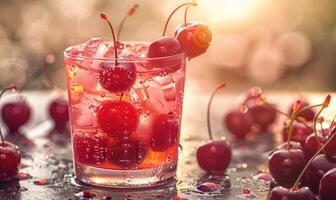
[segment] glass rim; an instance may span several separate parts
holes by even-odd
[[[184,60],[186,56],[185,52],[184,52],[170,56],[158,57],[150,58],[146,57],[128,58],[122,58],[114,59],[116,58],[98,57],[92,57],[80,55],[71,55],[69,52],[70,48],[71,49],[81,44],[75,44],[77,45],[72,45],[66,48],[63,53],[65,58],[68,58],[78,60],[89,60],[108,61],[113,62],[117,60],[117,61],[122,62],[143,62],[150,61],[167,60],[171,59],[184,58]],[[123,41],[123,43],[130,44],[149,44],[149,42],[129,41]]]

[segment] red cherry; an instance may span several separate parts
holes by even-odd
[[[149,65],[152,67],[159,68],[163,68],[167,70],[168,72],[172,72],[177,70],[180,68],[181,64],[181,58],[173,58],[172,56],[178,55],[183,53],[183,50],[179,42],[176,38],[168,37],[163,37],[153,42],[149,45],[147,56],[149,59]],[[158,58],[166,58],[164,59],[156,59]]]
[[[279,145],[278,145],[276,149],[279,150],[284,149],[282,150],[294,149],[299,150],[303,150],[303,148],[301,144],[297,142],[292,141],[291,140],[289,145],[288,147],[288,142],[285,142]]]
[[[222,171],[226,170],[230,163],[232,155],[231,148],[231,147],[228,141],[224,139],[217,139],[219,140],[214,140],[207,143],[199,147],[198,148],[196,154],[198,163],[201,168],[208,172]]]
[[[108,138],[105,133],[97,132],[99,133],[91,132],[78,131],[73,134],[74,151],[75,157],[79,162],[90,165],[98,165],[102,164],[105,160],[105,151]]]
[[[59,132],[63,132],[67,123],[69,120],[68,105],[68,101],[63,98],[62,98],[59,97],[53,100],[52,100],[49,106],[49,114],[50,116],[53,120],[55,124],[55,129],[61,131]]]
[[[12,143],[6,141],[0,140],[0,181],[1,181],[13,178],[18,173],[20,166],[21,159],[20,152],[18,147]]]
[[[314,193],[317,193],[319,189],[319,185],[320,181],[326,172],[327,172],[331,169],[336,168],[336,162],[329,160],[328,160],[326,156],[322,154],[321,154],[317,156],[312,160],[312,161],[304,175],[303,180],[305,185],[309,187]]]
[[[262,130],[266,131],[270,125],[271,125],[275,122],[277,115],[276,111],[270,106],[264,103],[262,104],[257,103],[255,100],[250,100],[246,102],[246,104],[249,108],[248,112],[252,117],[254,122],[259,125]]]
[[[274,178],[276,182],[285,187],[289,187],[293,185],[300,173],[303,169],[305,165],[304,154],[302,150],[296,149],[280,149],[282,150],[277,150],[271,154],[270,158],[269,159],[269,167],[270,173]]]
[[[323,200],[335,200],[336,198],[335,190],[336,186],[336,168],[329,170],[322,178],[320,182],[319,189],[319,194]]]
[[[166,150],[171,146],[178,143],[179,123],[175,114],[171,112],[167,114],[160,114],[155,117],[153,121],[152,129],[153,129],[152,133],[151,142],[151,148],[155,151],[160,151],[162,152]]]
[[[325,151],[325,155],[330,159],[336,162],[336,138],[333,138],[327,146],[326,145]]]
[[[304,152],[306,161],[310,160],[315,154],[321,146],[320,147],[317,140],[317,136],[314,134],[312,134],[308,136],[305,142],[304,148]],[[327,139],[319,134],[318,136],[321,143],[322,146],[326,141]]]
[[[128,136],[137,129],[139,122],[139,116],[137,111],[133,105],[127,102],[123,101],[104,101],[97,107],[97,118],[100,128],[104,131],[110,136],[119,138],[124,136]]]
[[[247,134],[251,132],[253,124],[253,120],[250,114],[248,113],[244,113],[240,112],[238,109],[236,110],[229,111],[225,116],[223,121],[226,127],[231,133],[239,139],[245,139],[245,137]]]
[[[122,92],[127,90],[130,89],[135,82],[136,80],[136,72],[135,65],[132,63],[118,63],[120,64],[116,65],[113,63],[104,62],[100,64],[99,77],[99,82],[103,88],[107,89],[111,92]]]
[[[314,195],[308,187],[304,187],[297,190],[292,190],[282,187],[279,186],[272,189],[269,194],[269,200],[316,200],[316,199]]]
[[[200,23],[201,22],[193,22],[186,25],[179,25],[176,31],[176,35],[175,36],[180,43],[188,58],[190,59],[200,55],[204,53],[208,48],[212,39],[212,34],[208,26]]]
[[[107,152],[107,159],[114,164],[126,168],[131,168],[135,167],[139,164],[144,160],[148,150],[147,146],[148,145],[143,142],[138,140],[129,139],[125,139],[127,140],[121,140],[116,143],[107,145],[109,146]]]
[[[21,126],[27,123],[31,115],[31,109],[29,105],[23,100],[18,100],[20,101],[5,103],[3,106],[1,112],[2,118],[5,123],[9,129],[10,134],[11,133],[16,133]]]
[[[291,141],[293,141],[300,142],[302,146],[305,146],[305,142],[307,138],[313,131],[312,129],[300,123],[294,122],[294,125],[292,133]],[[282,131],[283,142],[288,140],[288,128],[289,127],[285,126]]]
[[[298,116],[303,118],[307,120],[308,121],[313,121],[315,115],[315,111],[311,108],[301,112]],[[302,108],[311,105],[307,102],[309,101],[304,100],[300,100],[301,102]],[[290,116],[292,113],[293,103],[290,107],[289,112]]]

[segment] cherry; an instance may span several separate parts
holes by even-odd
[[[317,136],[313,134],[309,135],[305,142],[304,149],[305,158],[307,161],[312,158],[315,153],[317,152],[320,147],[319,143],[318,142],[317,137],[319,137],[319,141],[323,144],[325,143],[327,139],[319,134],[318,136]]]
[[[332,139],[329,145],[326,146],[325,151],[325,155],[330,159],[335,161],[336,163],[336,138],[334,139]]]
[[[270,191],[268,200],[316,200],[315,196],[314,195],[308,187],[304,187],[299,189],[294,190],[290,190],[286,188],[279,186],[277,186]]]
[[[139,115],[137,111],[133,105],[125,101],[113,101],[108,100],[101,102],[97,109],[97,118],[100,128],[110,136],[119,138],[128,136],[137,129],[139,122]]]
[[[320,181],[325,173],[331,169],[336,168],[336,162],[329,160],[328,159],[325,155],[321,154],[321,155],[316,156],[312,161],[305,174],[304,175],[303,180],[305,185],[306,185],[315,193],[317,193],[319,188],[319,185]]]
[[[292,136],[291,140],[293,141],[300,142],[302,146],[305,146],[305,142],[307,138],[313,131],[312,129],[306,126],[301,123],[299,123],[295,122],[294,125],[292,132]],[[282,135],[283,141],[287,141],[288,139],[288,127],[284,127],[282,131]]]
[[[108,138],[105,133],[100,132],[94,133],[96,132],[92,132],[78,131],[73,134],[73,138],[75,157],[78,161],[85,164],[94,165],[98,165],[102,164],[105,160],[105,150],[107,143]]]
[[[0,181],[1,181],[13,178],[18,173],[20,166],[21,161],[21,157],[20,152],[18,147],[12,143],[5,141],[2,134],[1,129],[0,130],[0,177]],[[15,85],[11,85],[11,86],[6,88],[1,91],[0,96],[0,100],[2,96],[7,90],[12,90],[12,91],[16,90],[16,86]]]
[[[292,186],[297,178],[304,167],[305,165],[304,154],[302,150],[298,149],[280,149],[272,153],[269,159],[269,166],[270,174],[274,177],[275,181],[279,183],[281,186],[288,187]]]
[[[21,99],[20,100],[13,102],[9,102],[4,104],[1,111],[1,115],[4,122],[8,128],[9,130],[9,134],[14,134],[18,133],[19,129],[22,125],[26,124],[30,118],[31,114],[31,109],[30,107],[25,100]]]
[[[298,142],[290,141],[290,143],[288,147],[288,142],[280,143],[282,144],[278,145],[276,149],[278,150],[282,149],[287,150],[285,149],[290,149],[303,150],[303,149],[302,145]]]
[[[224,87],[225,85],[223,82],[215,87],[210,98],[207,108],[207,123],[209,138],[211,141],[202,145],[198,147],[196,154],[197,161],[200,167],[206,171],[208,172],[225,171],[229,165],[232,157],[231,146],[229,142],[225,139],[221,139],[213,140],[213,136],[212,134],[210,122],[210,110],[212,101],[216,92],[220,89]]]
[[[253,124],[253,120],[250,114],[251,113],[244,113],[237,109],[229,111],[225,116],[223,121],[226,127],[236,138],[241,139],[245,139],[246,135],[251,132]]]
[[[135,167],[139,164],[144,160],[148,150],[147,146],[149,146],[142,141],[130,139],[129,138],[125,140],[121,140],[113,144],[109,144],[108,147],[109,145],[107,152],[107,159],[114,164],[126,168],[131,168]]]
[[[136,77],[136,72],[135,65],[132,63],[126,62],[122,63],[118,62],[118,54],[117,49],[118,51],[117,43],[113,28],[108,16],[106,13],[101,13],[100,15],[102,19],[106,21],[108,24],[110,28],[113,38],[114,45],[115,61],[114,63],[104,62],[100,64],[99,77],[99,82],[103,88],[107,89],[111,92],[122,92],[131,88],[134,83],[135,83]]]
[[[300,113],[299,116],[300,117],[304,118],[307,121],[313,121],[315,115],[315,111],[311,108],[309,109],[308,109]],[[302,107],[306,107],[310,105],[308,102],[309,101],[304,100],[300,100],[302,105]],[[291,115],[293,111],[292,110],[293,104],[292,104],[289,110],[290,115]]]
[[[200,55],[204,53],[208,48],[212,39],[212,34],[208,26],[203,24],[199,22],[193,22],[191,23],[190,23],[178,26],[177,30],[176,31],[176,35],[175,35],[178,41],[180,42],[181,46],[185,52],[187,57],[190,59]]]
[[[153,121],[151,143],[151,148],[155,151],[160,151],[162,152],[166,150],[171,146],[178,143],[179,123],[175,114],[171,112],[167,113],[169,114],[160,114],[155,117]]]
[[[336,168],[329,170],[322,178],[320,182],[319,189],[319,193],[322,199],[325,200],[332,200],[336,199],[335,189],[336,187]]]
[[[52,119],[54,122],[54,130],[58,133],[64,133],[64,132],[66,128],[66,124],[67,124],[69,120],[68,105],[68,101],[65,99],[61,97],[56,97],[58,98],[53,99],[50,104],[49,107],[49,114]]]
[[[113,64],[115,63],[104,62],[100,64],[99,77],[99,82],[103,88],[104,88],[112,92],[122,92],[127,90],[130,89],[135,82],[136,80],[136,72],[135,65],[132,63],[125,63],[118,65]]]
[[[252,117],[255,123],[259,125],[261,129],[262,130],[266,131],[270,125],[274,123],[276,119],[277,115],[276,111],[270,106],[264,103],[261,103],[255,100],[250,100],[245,103],[248,108],[249,108],[248,111]]]

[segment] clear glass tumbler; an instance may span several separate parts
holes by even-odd
[[[90,55],[80,52],[87,47],[82,44],[69,47],[64,52],[69,100],[69,108],[75,172],[77,180],[89,184],[98,186],[124,188],[143,187],[150,187],[165,183],[176,175],[177,162],[185,76],[185,54],[180,54],[169,57],[151,58],[146,58],[148,43],[125,42],[118,53],[118,59],[115,59],[112,44],[105,44],[109,51],[104,54],[105,56]]]

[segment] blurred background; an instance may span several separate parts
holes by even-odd
[[[336,54],[336,2],[331,0],[199,0],[199,6],[190,9],[188,19],[193,20],[199,20],[209,24],[213,32],[213,42],[207,53],[190,61],[188,65],[187,83],[199,89],[205,88],[209,90],[213,84],[223,80],[228,83],[230,90],[243,90],[256,85],[268,89],[293,91],[297,90],[332,91],[336,89]],[[168,0],[85,0],[80,1],[68,0],[0,0],[0,87],[4,87],[13,82],[20,84],[42,66],[46,67],[47,73],[57,87],[65,88],[65,75],[63,61],[63,51],[67,46],[87,41],[90,37],[101,37],[105,40],[112,40],[107,26],[99,17],[99,11],[105,11],[110,14],[112,22],[116,28],[130,4],[139,3],[139,9],[126,23],[121,36],[121,40],[139,40],[152,41],[157,39],[161,36],[166,18],[175,7],[186,1]],[[169,26],[168,34],[172,35],[176,26],[183,22],[183,10],[180,10],[173,18]],[[38,78],[29,88],[33,89],[46,89]]]

